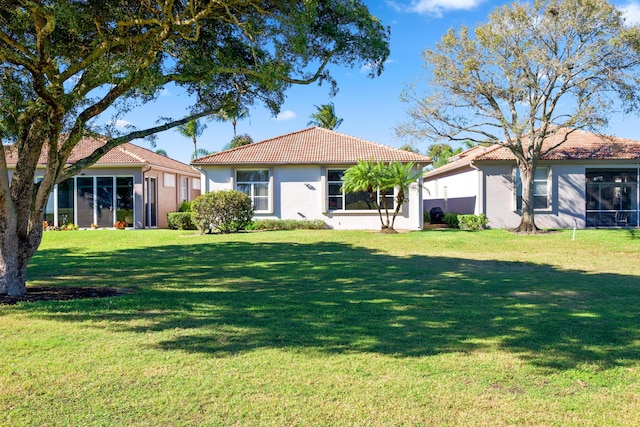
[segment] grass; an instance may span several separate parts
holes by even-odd
[[[48,232],[28,271],[30,285],[111,286],[131,289],[131,293],[114,298],[21,304],[0,307],[0,425],[166,426],[213,425],[576,425],[639,425],[640,419],[640,237],[635,230],[579,230],[573,242],[571,231],[538,236],[516,236],[501,230],[474,232],[444,230],[388,235],[367,232],[290,231],[200,236],[192,232],[99,230],[70,232]]]

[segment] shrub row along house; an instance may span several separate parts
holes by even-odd
[[[640,141],[598,135],[578,130],[569,134],[566,142],[543,156],[534,173],[534,204],[536,224],[541,228],[600,227],[637,227],[640,223],[640,186]],[[489,218],[489,226],[496,228],[510,228],[519,225],[522,196],[519,173],[513,154],[505,147],[495,145],[490,147],[476,146],[452,158],[450,163],[427,173],[425,177],[425,211],[439,206],[445,212],[484,214]],[[558,143],[568,131],[562,130],[545,142],[550,147]]]
[[[254,205],[256,218],[271,219],[322,220],[335,229],[380,229],[380,222],[377,210],[366,192],[345,193],[342,188],[342,177],[346,169],[362,160],[372,160],[382,162],[414,163],[416,172],[432,162],[429,157],[349,136],[319,127],[307,129],[210,155],[194,160],[191,164],[201,172],[202,192],[235,189],[250,195]],[[396,227],[401,229],[420,230],[423,226],[422,186],[419,181],[409,187],[408,201],[401,209],[401,213],[396,220]],[[393,191],[387,194],[387,200],[395,199]]]
[[[188,165],[163,156],[131,143],[126,143],[111,150],[96,163],[76,176],[56,185],[49,199],[44,218],[51,225],[61,227],[67,224],[75,224],[82,228],[97,227],[113,227],[116,222],[124,221],[126,227],[141,228],[167,227],[167,213],[177,210],[180,202],[191,200],[200,194],[200,175]],[[68,161],[71,164],[87,156],[105,143],[103,138],[84,138],[73,150]],[[17,154],[13,145],[5,147],[10,177],[17,161]],[[47,159],[43,152],[38,162],[40,168],[45,169]]]

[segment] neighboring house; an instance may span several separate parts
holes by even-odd
[[[389,162],[415,163],[417,172],[432,162],[429,157],[390,147],[318,127],[314,127],[267,140],[224,151],[194,160],[191,164],[201,172],[202,192],[235,189],[249,194],[255,206],[255,218],[323,220],[334,229],[380,229],[380,221],[377,210],[365,192],[343,194],[341,181],[344,171],[361,160]],[[407,195],[409,201],[402,207],[394,228],[416,230],[423,229],[422,184],[417,182],[411,186]]]
[[[171,159],[130,143],[126,143],[111,150],[96,163],[76,176],[58,184],[54,188],[45,211],[45,220],[52,225],[76,224],[82,228],[89,228],[93,224],[102,227],[114,227],[115,221],[124,221],[127,227],[144,228],[167,228],[167,213],[177,210],[183,200],[190,201],[200,194],[200,175],[187,164]],[[68,161],[69,165],[85,157],[104,144],[106,140],[99,138],[85,138],[74,148]],[[7,162],[10,175],[17,161],[16,153],[11,146],[6,146]],[[44,170],[46,163],[46,156],[42,155],[39,161],[38,169]]]
[[[638,226],[640,222],[639,194],[640,168],[640,141],[611,137],[605,137],[583,131],[578,130],[571,132],[566,142],[542,157],[536,169],[534,179],[535,224],[541,228],[600,227]],[[513,154],[505,147],[496,145],[489,147],[474,147],[452,158],[450,163],[425,174],[425,211],[437,205],[445,212],[484,214],[489,218],[489,227],[500,228],[517,227],[520,222],[521,196],[520,176]],[[557,144],[567,131],[556,134],[548,140],[547,144]]]

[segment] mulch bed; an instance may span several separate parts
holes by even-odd
[[[27,295],[17,296],[0,295],[0,305],[9,305],[24,301],[30,302],[41,301],[58,301],[79,299],[102,298],[121,295],[127,292],[126,290],[117,288],[97,287],[60,287],[41,286],[37,287],[27,287]]]

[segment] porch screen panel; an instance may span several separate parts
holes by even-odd
[[[75,222],[74,221],[74,181],[72,177],[58,184],[57,192],[58,200],[58,221],[57,226],[61,226]]]
[[[116,221],[124,221],[127,227],[134,227],[133,198],[133,177],[116,177]]]
[[[94,192],[93,177],[77,177],[77,225],[84,228],[90,227],[94,222]]]
[[[101,227],[114,227],[114,200],[113,177],[97,177],[97,197],[96,201],[97,219],[97,224]]]

